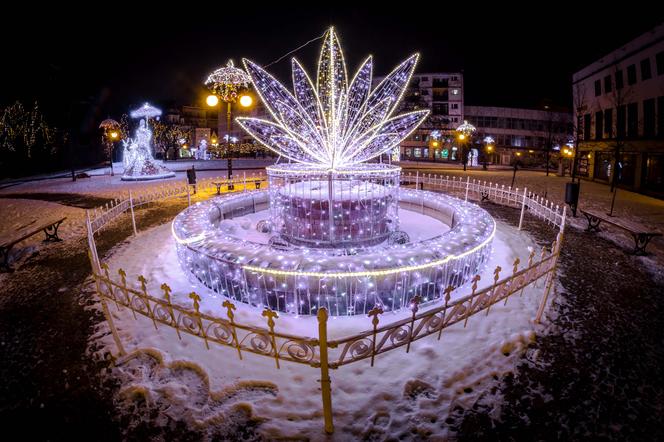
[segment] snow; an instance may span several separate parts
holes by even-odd
[[[417,212],[404,210],[400,210],[400,229],[408,234],[411,241],[414,242],[422,241],[443,234],[449,230],[449,226],[436,219]],[[268,244],[270,238],[274,235],[271,233],[262,233],[256,230],[256,224],[263,220],[269,219],[269,211],[265,210],[221,221],[219,226],[225,233],[234,234],[241,239],[260,244]]]
[[[456,403],[471,404],[495,377],[512,370],[521,352],[534,337],[533,319],[542,293],[541,288],[527,288],[522,297],[512,296],[505,307],[501,303],[493,307],[488,317],[481,313],[471,317],[466,329],[461,322],[444,331],[440,342],[433,336],[414,342],[409,355],[400,349],[378,356],[374,368],[366,360],[332,371],[333,406],[336,430],[333,440],[344,440],[368,437],[372,433],[393,435],[409,431],[413,426],[430,437],[447,437],[445,419]],[[236,350],[214,345],[208,351],[201,340],[185,335],[180,341],[173,330],[162,326],[157,333],[151,321],[145,318],[134,319],[128,310],[118,311],[113,305],[111,310],[123,341],[128,349],[153,349],[153,355],[163,359],[163,365],[158,364],[155,358],[144,354],[114,369],[128,393],[139,391],[168,410],[170,414],[187,418],[203,428],[231,424],[223,417],[238,406],[261,421],[258,431],[268,439],[296,437],[318,439],[322,437],[321,401],[318,370],[304,365],[282,362],[278,371],[272,359],[243,353],[243,360],[238,359]],[[117,248],[108,262],[114,273],[122,265],[133,285],[137,274],[143,274],[148,281],[148,293],[157,294],[161,283],[167,282],[173,290],[174,302],[190,305],[185,295],[195,289],[201,296],[201,311],[222,315],[222,298],[188,281],[179,268],[169,224],[147,230],[130,242]],[[519,256],[524,263],[534,243],[527,235],[499,222],[491,260],[481,280],[483,286],[493,281],[493,270],[497,264],[511,272],[513,259]],[[275,327],[277,331],[316,336],[316,319],[280,314]],[[370,319],[365,317],[341,317],[330,320],[329,335],[331,339],[370,328]],[[258,310],[237,304],[236,321],[266,326]],[[110,350],[115,351],[111,335],[100,333],[97,338]],[[382,316],[383,321],[392,321],[410,314],[406,311]],[[234,400],[224,401],[217,400],[230,390],[234,391]],[[469,287],[456,291],[454,296],[470,293]]]
[[[85,211],[79,208],[67,206],[52,202],[35,200],[23,199],[1,198],[0,203],[0,213],[2,217],[0,224],[0,240],[14,238],[22,232],[26,233],[33,227],[48,220],[54,220],[67,217],[58,229],[58,237],[64,241],[79,238],[86,233],[85,220]],[[12,267],[17,267],[32,255],[40,252],[43,248],[48,247],[50,243],[44,243],[45,236],[43,232],[39,232],[13,246],[10,252],[9,262]],[[8,275],[0,273],[0,282]]]

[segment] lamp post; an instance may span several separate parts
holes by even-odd
[[[204,84],[210,89],[211,93],[206,99],[207,106],[216,107],[220,101],[227,104],[227,132],[226,136],[227,174],[229,182],[228,189],[233,191],[234,187],[231,181],[232,175],[231,139],[232,121],[232,104],[238,101],[241,107],[250,107],[253,103],[252,96],[242,93],[248,90],[251,80],[247,73],[242,70],[234,66],[232,60],[229,60],[226,66],[218,69],[211,73]],[[218,117],[221,119],[221,112]]]
[[[485,145],[485,149],[483,165],[483,170],[487,170],[487,160],[489,155],[493,152],[495,141],[491,136],[486,136],[483,141],[484,141]]]
[[[515,156],[513,162],[513,176],[512,181],[510,187],[514,188],[515,179],[518,168],[519,160],[521,156],[521,152],[516,151],[518,152],[515,152]]]
[[[462,154],[461,152],[463,166],[463,170],[466,171],[466,167],[468,160],[469,152],[468,145],[470,145],[471,140],[476,128],[466,120],[464,120],[463,124],[459,125],[456,129],[458,139],[462,147]]]
[[[107,119],[102,121],[99,128],[103,130],[103,140],[110,163],[111,176],[114,176],[113,163],[113,157],[112,157],[114,142],[119,141],[120,139],[120,131],[121,133],[120,125],[118,122],[112,119]]]

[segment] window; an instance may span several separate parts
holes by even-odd
[[[591,115],[589,114],[585,114],[584,117],[583,129],[584,131],[584,140],[590,140],[591,138]]]
[[[454,109],[458,109],[459,107],[458,103],[453,103],[452,105],[451,103],[451,108]]]
[[[426,76],[422,76],[424,77],[421,77],[421,81],[424,82],[428,82],[429,80],[430,79]]]
[[[651,66],[649,57],[645,59],[643,59],[640,63],[641,73],[641,77],[642,81],[648,80],[648,79],[652,78]]]
[[[432,114],[435,115],[448,115],[449,113],[449,104],[447,103],[434,103],[432,106]]]
[[[595,96],[600,96],[601,94],[601,82],[599,79],[594,82]]]
[[[457,89],[452,89],[452,95],[457,95],[459,94],[459,90]]]
[[[611,77],[610,75],[606,75],[604,79],[604,87],[605,93],[609,93],[612,92],[612,84]]]
[[[617,70],[615,73],[615,81],[616,89],[618,90],[622,89],[624,85],[623,72],[622,70]]]
[[[458,81],[458,76],[452,76],[451,79],[451,81]]]
[[[628,137],[633,138],[638,137],[638,103],[632,103],[627,106],[627,127]]]
[[[664,51],[662,51],[656,54],[656,65],[657,75],[659,76],[664,74]]]
[[[655,99],[650,99],[644,100],[643,105],[643,133],[644,137],[654,137],[655,133]]]
[[[633,64],[627,67],[627,79],[628,85],[632,85],[636,83],[637,79],[636,74],[636,66]]]
[[[606,109],[604,112],[604,126],[605,134],[607,138],[613,138],[613,109]]]
[[[626,134],[626,125],[625,127],[626,119],[626,106],[622,105],[617,108],[616,119],[616,131],[618,139],[624,139]]]
[[[603,138],[603,121],[604,123],[602,111],[600,111],[595,113],[595,139],[599,140]]]

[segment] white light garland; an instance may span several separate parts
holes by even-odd
[[[427,116],[429,110],[421,110],[392,117],[408,85],[417,63],[418,54],[411,56],[394,69],[383,81],[372,90],[371,85],[373,70],[372,57],[367,57],[349,84],[342,51],[336,32],[332,28],[326,33],[318,64],[318,73],[315,86],[297,60],[292,61],[294,94],[258,65],[248,60],[244,60],[245,67],[258,93],[275,121],[252,118],[236,119],[246,131],[264,145],[278,154],[294,161],[327,169],[340,169],[369,160],[389,151],[412,133]]]

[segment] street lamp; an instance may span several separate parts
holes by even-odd
[[[492,136],[486,136],[483,141],[484,141],[485,145],[485,152],[484,156],[483,169],[487,171],[487,162],[489,155],[493,152],[495,141]]]
[[[458,134],[458,138],[461,142],[462,150],[462,156],[463,170],[466,171],[466,167],[468,160],[469,153],[467,147],[470,142],[473,135],[476,130],[476,128],[466,120],[455,129]]]
[[[112,119],[106,119],[101,122],[99,128],[103,130],[103,135],[102,137],[106,152],[110,162],[110,166],[111,176],[114,176],[113,163],[112,153],[114,144],[113,143],[119,140],[120,136],[120,124],[116,121]]]
[[[233,191],[234,187],[231,181],[232,177],[231,137],[232,122],[231,118],[232,112],[232,104],[239,100],[241,107],[249,107],[253,102],[251,96],[241,93],[248,89],[251,82],[249,75],[241,69],[234,67],[232,60],[229,60],[226,66],[218,69],[211,73],[204,84],[211,90],[212,94],[207,97],[206,102],[210,107],[215,107],[221,101],[227,104],[227,132],[226,137],[227,145],[226,149],[227,159],[227,174],[229,182],[228,189]],[[221,112],[218,117],[221,119]]]

